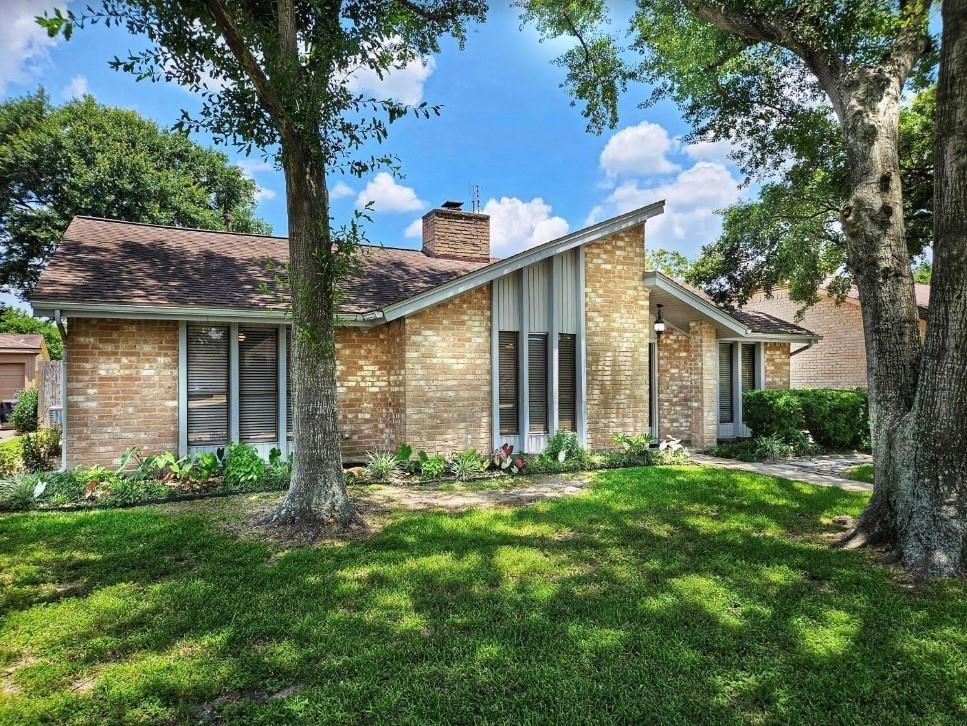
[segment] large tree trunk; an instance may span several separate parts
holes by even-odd
[[[902,422],[911,409],[916,392],[921,350],[914,286],[906,245],[897,146],[897,138],[902,80],[863,69],[846,81],[839,110],[851,174],[852,192],[841,214],[847,242],[847,263],[858,288],[863,316],[870,401],[870,416],[875,472],[873,497],[853,532],[846,538],[851,545],[896,541],[896,516],[902,495],[897,487],[899,471],[909,467],[909,446],[898,437]]]
[[[934,263],[928,327],[919,386],[913,410],[903,435],[911,441],[911,466],[902,471],[899,484],[910,494],[899,514],[899,547],[905,566],[920,578],[955,574],[967,564],[967,377],[967,109],[965,81],[967,77],[967,0],[945,0],[943,4],[943,29],[937,102],[934,211],[935,219]]]
[[[357,522],[345,485],[342,471],[336,395],[335,326],[335,273],[329,219],[329,203],[324,170],[316,155],[311,154],[298,140],[286,139],[283,144],[283,164],[287,188],[289,247],[289,278],[292,301],[293,338],[293,415],[295,449],[290,490],[272,517],[275,523],[326,523],[342,528]]]

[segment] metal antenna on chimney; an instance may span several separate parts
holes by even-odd
[[[480,212],[480,190],[479,185],[472,184],[470,185],[471,207],[471,211],[478,213]]]

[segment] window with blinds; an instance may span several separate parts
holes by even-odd
[[[293,400],[294,382],[292,377],[293,365],[293,340],[292,327],[287,325],[286,332],[286,424],[287,440],[293,440],[294,436],[293,417]]]
[[[519,381],[519,333],[515,331],[499,331],[498,336],[499,419],[499,434],[509,436],[518,434],[519,424],[518,403]]]
[[[189,325],[187,329],[187,378],[188,410],[187,414],[188,442],[189,446],[221,446],[228,442],[229,434],[229,327]]]
[[[756,386],[756,346],[753,344],[741,344],[741,388],[742,392],[755,390]]]
[[[719,399],[719,423],[733,423],[733,385],[732,344],[724,343],[719,345],[719,364],[718,377]]]
[[[548,433],[547,358],[547,334],[529,334],[528,339],[528,409],[529,433],[534,434]]]
[[[576,335],[561,333],[558,338],[558,429],[565,431],[576,431],[576,390],[577,378]]]
[[[239,377],[238,403],[239,407],[239,439],[244,442],[260,442],[275,441],[278,437],[278,345],[276,328],[260,327],[240,327],[238,335]]]

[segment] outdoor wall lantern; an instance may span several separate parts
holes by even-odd
[[[659,339],[666,329],[666,324],[663,318],[663,310],[662,312],[663,305],[660,303],[656,305],[658,312],[654,324],[654,330]]]

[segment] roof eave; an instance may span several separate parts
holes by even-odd
[[[645,285],[650,289],[657,289],[696,309],[719,324],[743,337],[747,337],[753,333],[750,329],[714,305],[705,300],[660,271],[646,271],[645,276]]]

